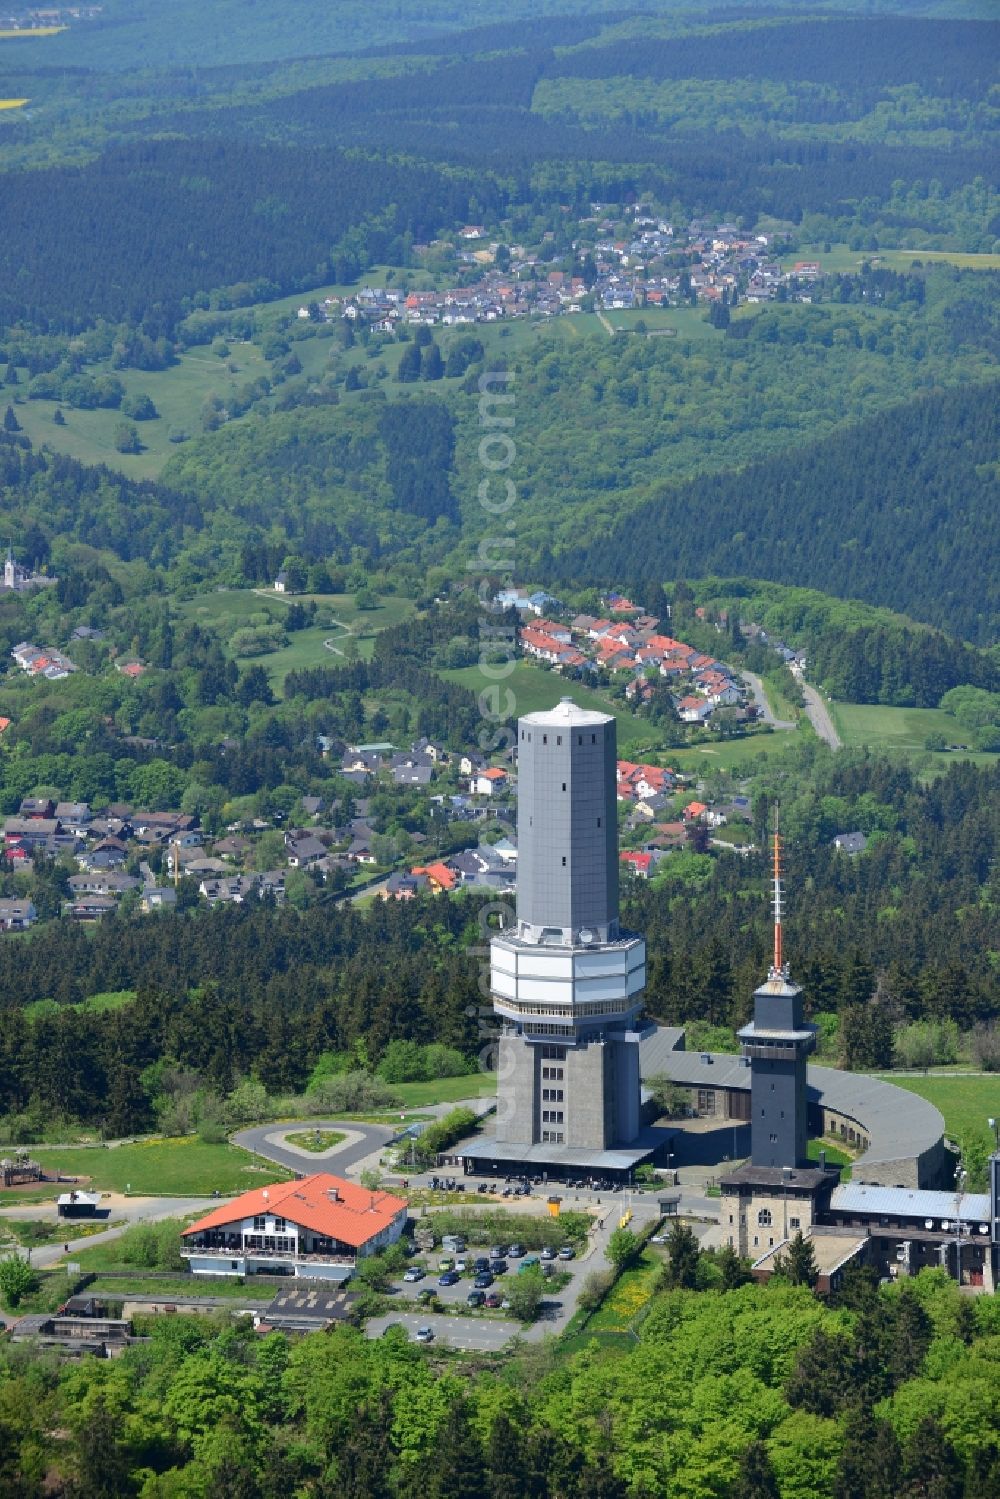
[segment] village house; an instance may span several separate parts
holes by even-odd
[[[37,911],[30,899],[0,898],[0,931],[22,931],[27,929],[37,920]]]
[[[470,788],[473,794],[490,797],[502,793],[507,787],[509,779],[506,771],[498,767],[489,767],[478,772],[472,776]]]

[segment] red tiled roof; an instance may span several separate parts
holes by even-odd
[[[637,871],[648,874],[652,856],[648,853],[627,851],[620,854],[620,861],[630,865]]]
[[[439,861],[427,866],[416,867],[410,872],[414,875],[425,875],[427,879],[438,886],[440,890],[449,891],[454,888],[458,878],[457,874],[444,863]]]
[[[300,1226],[358,1248],[388,1227],[407,1205],[404,1199],[379,1191],[372,1191],[328,1173],[318,1173],[296,1181],[274,1184],[252,1190],[225,1204],[183,1230],[184,1236],[226,1226],[252,1216],[266,1213],[277,1214]]]
[[[481,778],[485,778],[493,780],[505,779],[507,774],[502,768],[496,767],[491,767],[479,773]]]

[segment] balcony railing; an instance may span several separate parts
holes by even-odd
[[[222,1241],[186,1241],[181,1245],[180,1254],[186,1259],[207,1254],[258,1259],[279,1260],[291,1263],[305,1263],[355,1265],[357,1256],[354,1252],[333,1250],[325,1251],[303,1251],[270,1247],[236,1239]]]

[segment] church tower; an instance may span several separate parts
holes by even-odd
[[[743,1054],[751,1062],[751,1159],[754,1167],[804,1167],[807,1163],[808,1119],[806,1085],[807,1056],[815,1047],[816,1027],[803,1021],[802,989],[791,980],[782,950],[782,922],[783,908],[781,842],[776,819],[773,855],[774,956],[767,980],[754,992],[754,1019],[738,1032]]]

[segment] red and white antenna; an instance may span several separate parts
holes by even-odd
[[[782,882],[781,839],[779,829],[779,816],[777,805],[775,811],[775,823],[773,839],[773,891],[774,939],[773,964],[770,977],[775,978],[787,977],[787,970],[783,961],[782,938],[783,895]]]

